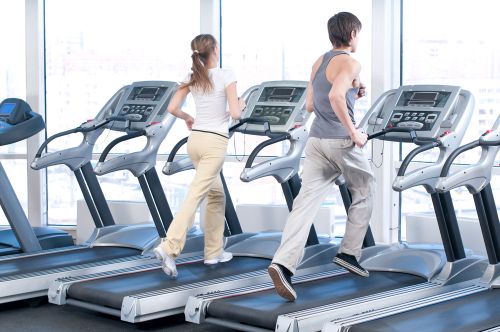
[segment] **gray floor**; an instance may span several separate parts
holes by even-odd
[[[70,306],[58,306],[46,303],[45,299],[40,302],[34,301],[30,304],[23,302],[19,302],[0,305],[0,331],[5,332],[50,332],[68,331],[75,332],[91,332],[146,331],[180,331],[187,332],[191,331],[218,332],[228,332],[233,330],[211,325],[198,325],[184,322],[184,315],[179,315],[144,323],[134,325],[129,323],[122,322],[117,318]]]

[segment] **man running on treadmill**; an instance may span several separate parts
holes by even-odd
[[[360,82],[359,75],[361,68],[360,63],[349,55],[356,51],[362,24],[356,16],[347,12],[339,12],[328,20],[328,31],[332,49],[317,59],[313,66],[307,91],[306,107],[308,112],[314,112],[316,116],[313,122],[306,147],[301,189],[294,203],[283,232],[281,243],[268,270],[279,295],[292,302],[298,297],[290,280],[303,256],[305,244],[314,218],[337,177],[343,175],[352,197],[352,203],[348,211],[346,230],[337,255],[333,258],[333,262],[360,276],[368,277],[369,273],[358,262],[361,252],[362,243],[368,227],[372,211],[372,201],[374,186],[374,178],[368,157],[363,148],[367,141],[367,135],[356,127],[353,113],[355,100],[365,95],[365,86]]]

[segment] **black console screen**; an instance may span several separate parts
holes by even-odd
[[[436,91],[404,91],[397,102],[397,106],[430,107],[444,107],[450,96],[452,92]]]
[[[266,87],[263,91],[259,98],[258,102],[290,102],[295,103],[299,101],[303,94],[306,88],[296,87]]]
[[[163,95],[167,89],[163,87],[135,87],[129,97],[128,100],[135,100],[152,101],[156,101],[160,99]]]
[[[0,110],[0,116],[3,117],[9,116],[12,112],[16,106],[16,104],[14,103],[5,103],[1,105]]]

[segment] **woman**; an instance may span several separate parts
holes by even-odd
[[[184,120],[189,130],[192,130],[187,143],[187,151],[196,171],[195,177],[190,185],[186,198],[170,226],[166,237],[159,246],[154,249],[155,256],[162,261],[163,271],[170,276],[177,277],[175,260],[184,247],[187,233],[193,224],[196,211],[202,199],[206,197],[207,201],[205,217],[205,246],[204,250],[205,264],[215,264],[232,260],[232,254],[223,250],[224,215],[225,211],[225,195],[219,174],[222,168],[228,143],[228,126],[229,116],[233,119],[239,119],[245,104],[238,99],[235,74],[231,70],[218,68],[219,51],[217,42],[213,36],[208,34],[202,34],[195,37],[191,42],[192,56],[192,72],[186,78],[172,98],[167,111],[175,116]],[[196,120],[180,109],[188,93],[192,93],[196,110]],[[229,105],[229,114],[226,110]]]

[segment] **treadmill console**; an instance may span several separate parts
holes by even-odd
[[[168,103],[179,85],[175,82],[161,81],[148,81],[144,82],[136,82],[129,86],[118,101],[114,115],[127,117],[130,121],[113,121],[108,129],[120,131],[139,130],[144,128],[153,123],[161,122],[166,116]]]
[[[403,86],[396,90],[393,90],[391,96],[387,97],[381,109],[373,114],[368,114],[369,118],[366,130],[368,134],[376,132],[384,129],[395,128],[407,128],[415,130],[419,138],[436,138],[448,132],[454,131],[459,123],[463,115],[473,107],[473,103],[470,93],[456,86],[438,85],[415,85],[411,86]],[[393,132],[380,138],[387,140],[409,142],[411,137],[406,133],[397,133]]]
[[[23,100],[15,98],[8,98],[0,103],[0,145],[5,145],[17,142],[32,136],[45,128],[45,124],[42,118],[39,114],[34,113],[28,103]]]
[[[250,96],[247,105],[247,110],[242,113],[242,119],[249,118],[253,118],[267,120],[273,132],[286,132],[292,129],[296,126],[304,125],[309,115],[305,110],[305,101],[307,82],[303,81],[272,81],[262,83]],[[236,130],[259,135],[264,133],[263,125],[249,124]]]

